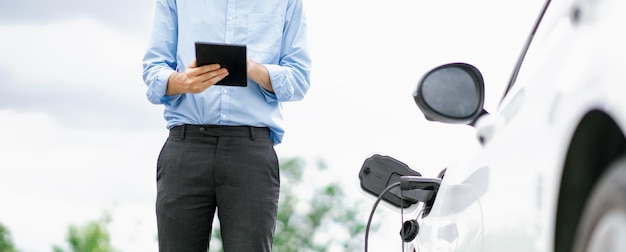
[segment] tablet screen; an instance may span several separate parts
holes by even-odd
[[[229,44],[202,42],[195,42],[197,66],[201,66],[211,64],[219,64],[224,68],[228,69],[229,75],[214,85],[243,86],[247,86],[247,64],[246,45]]]

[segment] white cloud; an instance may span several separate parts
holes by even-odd
[[[144,95],[145,85],[141,78],[141,61],[147,38],[130,36],[90,19],[79,19],[63,22],[40,25],[0,25],[0,33],[11,35],[0,43],[0,54],[5,55],[0,62],[0,75],[5,75],[2,80],[0,108],[52,113],[60,121],[69,125],[79,126],[84,125],[99,127],[114,127],[118,125],[127,125],[133,128],[141,128],[148,124],[154,124],[160,121],[160,108],[147,103]]]
[[[90,1],[74,0],[40,1],[42,0],[22,0],[20,1],[6,1],[2,2],[0,10],[0,22],[12,24],[41,24],[58,22],[72,20],[83,17],[89,17],[120,30],[132,33],[143,33],[145,25],[150,23],[150,19],[155,1],[149,0],[128,1],[124,0],[94,0]]]
[[[122,96],[134,95],[143,91],[144,87],[141,78],[141,62],[147,38],[130,36],[88,18],[79,19],[41,25],[0,25],[0,33],[7,35],[1,42],[0,52],[3,56],[0,67],[8,70],[14,78],[17,83],[34,83],[37,87],[54,88],[46,85],[50,83],[63,83],[77,87],[96,90]]]

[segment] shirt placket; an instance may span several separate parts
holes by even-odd
[[[232,44],[235,38],[236,12],[236,0],[227,0],[226,17],[226,24],[225,31],[224,42],[228,44]],[[224,123],[229,120],[230,102],[230,98],[232,89],[226,86],[221,86],[222,92],[220,99],[220,111],[219,120]]]
[[[237,20],[236,19],[236,0],[228,0],[227,4],[226,17],[226,18],[225,41],[224,42],[228,44],[232,44],[234,40],[235,36],[235,25]]]

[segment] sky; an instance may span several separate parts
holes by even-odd
[[[156,226],[154,212],[156,157],[167,135],[161,106],[150,104],[145,97],[146,88],[141,78],[141,61],[150,32],[153,1],[20,0],[0,2],[0,122],[0,222],[9,228],[15,243],[24,252],[51,251],[51,245],[63,245],[68,226],[99,218],[104,211],[110,212],[113,220],[110,226],[113,245],[122,251],[156,251]],[[284,115],[287,125],[284,141],[275,148],[280,158],[300,157],[325,160],[329,168],[321,174],[315,169],[306,170],[309,181],[340,182],[352,201],[363,201],[367,207],[362,212],[367,216],[374,201],[359,189],[358,172],[364,160],[374,154],[390,155],[427,176],[434,176],[457,156],[476,146],[473,128],[462,125],[449,125],[426,121],[414,103],[411,94],[421,76],[430,69],[447,62],[465,62],[475,65],[482,71],[486,84],[486,111],[495,111],[516,59],[541,5],[541,1],[455,0],[428,1],[418,0],[304,0],[309,26],[310,49],[313,62],[311,75],[312,87],[303,101],[284,103]],[[369,236],[371,249],[382,248],[400,250],[398,233],[401,223],[399,213],[391,207],[383,205],[374,217],[382,220],[380,231]]]

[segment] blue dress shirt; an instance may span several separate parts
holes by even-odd
[[[281,142],[284,134],[281,102],[302,100],[310,86],[310,57],[307,50],[307,24],[301,0],[156,0],[152,33],[143,61],[143,78],[148,88],[146,95],[151,103],[164,105],[164,115],[168,129],[183,124],[245,125],[271,128],[271,139],[277,144]],[[175,71],[183,71],[195,58],[195,48],[193,44],[197,41],[247,45],[247,58],[265,66],[268,70],[274,93],[270,93],[248,78],[248,85],[244,87],[236,87],[215,85],[198,94],[165,95],[169,76]]]

